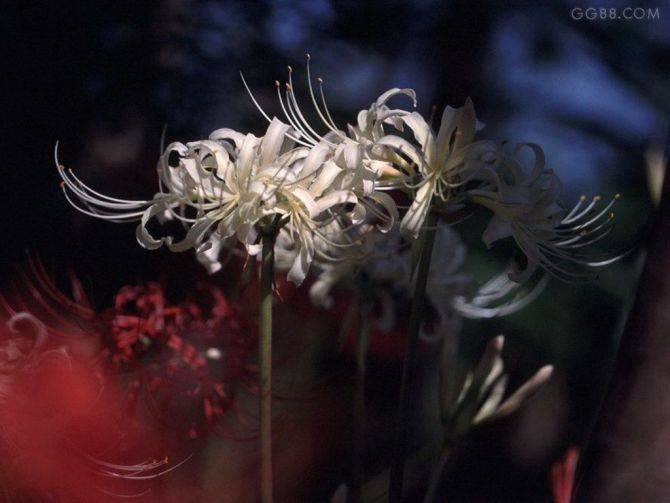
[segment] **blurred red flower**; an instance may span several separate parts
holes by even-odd
[[[122,413],[118,391],[108,384],[101,368],[92,361],[73,357],[57,339],[50,338],[45,326],[29,313],[17,313],[2,322],[0,329],[0,461],[0,478],[5,501],[43,500],[47,498],[62,501],[113,501],[120,495],[137,495],[150,489],[149,480],[170,469],[167,460],[135,462],[146,457],[147,453],[164,454],[155,437],[138,419]]]
[[[0,299],[10,316],[23,309],[34,314],[45,323],[50,336],[61,340],[68,350],[105,364],[126,389],[125,407],[129,411],[148,408],[164,427],[171,439],[176,432],[191,439],[213,431],[234,436],[255,434],[255,428],[249,425],[236,407],[234,396],[239,387],[254,389],[256,370],[250,359],[257,341],[257,329],[224,294],[221,289],[201,282],[179,303],[167,299],[163,286],[155,281],[143,286],[124,286],[115,294],[112,306],[99,312],[93,309],[80,282],[72,275],[70,279],[71,299],[59,290],[40,262],[32,261],[28,272],[21,272],[8,290]],[[224,413],[231,410],[242,420],[231,426],[223,419]],[[241,425],[243,432],[232,432]]]

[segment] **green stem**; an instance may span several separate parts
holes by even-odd
[[[353,421],[354,437],[353,476],[351,498],[351,503],[359,503],[363,501],[363,495],[362,491],[364,479],[365,463],[365,440],[366,418],[365,390],[366,380],[366,360],[369,336],[367,306],[358,295],[356,301],[361,302],[359,330],[356,345],[356,362],[357,366],[354,395],[354,416]]]
[[[442,475],[445,469],[451,453],[453,442],[449,439],[445,439],[437,460],[437,463],[433,466],[429,480],[428,488],[424,498],[424,503],[432,503],[435,501],[442,477]]]
[[[274,271],[274,246],[277,233],[275,229],[270,229],[262,236],[262,258],[260,284],[260,338],[258,350],[259,354],[259,406],[260,428],[261,468],[261,499],[263,503],[272,503],[273,497],[272,448],[271,419],[272,408],[271,401],[272,341],[272,290]]]
[[[402,502],[404,477],[406,445],[407,433],[415,366],[416,352],[424,309],[426,288],[430,265],[435,234],[436,216],[431,212],[426,219],[424,228],[421,232],[415,245],[418,259],[418,265],[415,272],[415,282],[408,331],[408,337],[404,356],[402,376],[393,447],[393,455],[390,473],[389,492],[389,503],[398,503]]]

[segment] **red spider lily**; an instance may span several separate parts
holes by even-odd
[[[236,406],[233,399],[237,384],[251,382],[254,371],[248,360],[255,346],[255,328],[241,317],[240,313],[226,298],[220,289],[202,284],[198,285],[195,294],[178,305],[171,305],[165,298],[162,287],[156,283],[150,283],[145,287],[123,287],[116,296],[113,308],[103,313],[103,319],[108,320],[111,360],[119,368],[130,370],[134,376],[131,380],[132,398],[138,398],[136,391],[143,390],[160,417],[169,418],[171,427],[185,428],[189,437],[193,438],[213,430],[226,433],[222,415]]]
[[[146,484],[138,486],[139,481],[148,480],[168,471],[167,460],[136,463],[129,460],[140,455],[139,451],[160,452],[154,437],[135,420],[121,413],[118,406],[119,400],[111,386],[103,386],[104,381],[99,367],[73,357],[48,334],[46,328],[28,313],[17,313],[0,327],[0,472],[4,501],[23,501],[34,498],[64,501],[113,501],[117,496],[142,493],[147,489]]]
[[[255,370],[248,360],[256,344],[255,327],[244,319],[237,308],[228,300],[219,288],[199,283],[194,292],[181,303],[171,303],[165,296],[164,289],[159,283],[151,282],[144,286],[125,286],[118,291],[111,307],[99,313],[91,307],[79,282],[75,277],[71,278],[72,300],[58,290],[40,263],[33,260],[29,274],[22,273],[3,302],[7,311],[14,313],[14,306],[34,312],[49,324],[49,332],[65,340],[64,329],[70,334],[80,332],[88,335],[91,354],[109,363],[127,384],[126,407],[148,405],[169,431],[179,430],[193,438],[212,431],[235,435],[223,419],[224,413],[230,410],[237,412],[234,397],[237,387],[253,381]],[[67,344],[79,342],[77,337],[70,335]]]
[[[554,503],[570,503],[574,482],[574,478],[578,457],[578,450],[574,447],[570,447],[566,452],[563,458],[552,465],[550,476]]]

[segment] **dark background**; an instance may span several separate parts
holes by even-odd
[[[418,92],[419,110],[427,115],[432,107],[459,106],[471,95],[489,137],[540,143],[565,186],[565,204],[573,204],[580,194],[623,195],[616,210],[618,226],[607,245],[611,251],[634,250],[590,285],[569,286],[552,282],[543,296],[527,310],[500,321],[465,323],[463,356],[474,359],[487,338],[501,332],[508,334],[508,360],[514,384],[548,361],[557,365],[557,376],[532,407],[498,427],[478,433],[452,469],[453,501],[548,501],[547,468],[569,443],[584,444],[601,398],[618,337],[636,283],[641,257],[637,245],[642,240],[651,210],[645,172],[645,154],[665,149],[670,101],[670,6],[665,2],[606,2],[607,7],[659,8],[660,20],[571,19],[570,10],[591,5],[566,2],[406,1],[174,1],[6,2],[0,7],[0,36],[5,49],[3,109],[2,211],[3,215],[2,278],[7,282],[30,248],[53,268],[73,267],[98,306],[105,306],[119,286],[167,275],[173,283],[185,285],[193,269],[192,256],[145,251],[134,243],[134,225],[120,226],[92,220],[70,209],[60,191],[53,155],[54,142],[60,141],[60,160],[95,188],[118,197],[150,198],[156,189],[155,170],[163,127],[167,127],[167,141],[200,139],[219,126],[262,134],[266,124],[251,103],[238,76],[241,69],[269,115],[280,114],[273,81],[286,79],[286,64],[292,64],[299,86],[304,75],[304,54],[311,52],[314,76],[324,77],[330,110],[340,125],[355,121],[355,114],[389,87],[412,87]],[[492,265],[476,225],[461,230],[471,246],[469,266],[483,278]],[[386,381],[382,371],[371,377],[373,389]],[[333,471],[346,474],[346,466]]]

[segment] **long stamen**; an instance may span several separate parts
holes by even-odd
[[[581,195],[578,202],[564,218],[563,221],[569,220],[577,212],[586,199],[586,195]]]
[[[145,211],[126,213],[128,214],[116,214],[95,212],[93,208],[90,208],[90,211],[79,206],[70,198],[64,184],[62,184],[62,188],[64,195],[67,200],[74,208],[83,213],[92,217],[105,220],[121,222],[125,220],[130,220],[140,218]]]
[[[243,84],[253,103],[262,115],[267,121],[268,123],[272,122],[271,118],[267,115],[260,105],[251,91],[241,71],[240,74]],[[307,147],[311,146],[309,144],[285,132],[285,136],[302,145]]]
[[[129,204],[123,203],[116,203],[98,199],[85,191],[84,188],[73,184],[66,176],[63,179],[67,187],[84,202],[88,203],[104,208],[112,210],[137,209],[145,207],[151,204],[151,201],[144,201],[140,204],[134,202]]]
[[[243,84],[253,103],[262,115],[267,121],[269,123],[271,123],[271,118],[267,115],[258,102],[249,87],[244,77],[242,72],[240,70],[240,76],[242,80]]]
[[[192,224],[198,221],[194,218],[188,218],[178,214],[174,211],[174,207],[177,206],[176,202],[171,200],[169,191],[166,191],[164,183],[161,176],[159,179],[159,191],[165,207],[168,212],[176,219],[182,222]],[[179,207],[183,209],[184,201],[179,201]],[[193,206],[190,203],[189,206]]]
[[[307,74],[308,86],[313,105],[317,113],[322,121],[331,131],[335,133],[343,139],[347,139],[346,135],[344,135],[334,123],[328,113],[328,120],[324,115],[319,106],[316,99],[312,83],[310,68],[310,64],[311,56],[307,53],[307,64],[306,62]],[[322,83],[322,78],[318,80]],[[323,92],[322,97],[323,99]],[[324,102],[325,104],[325,97]]]
[[[571,244],[578,241],[581,241],[590,236],[600,231],[604,228],[606,228],[606,232],[610,232],[613,227],[614,214],[612,212],[606,220],[591,228],[587,230],[583,230],[573,237],[562,241],[555,241],[554,243],[558,246],[564,245]],[[568,234],[572,236],[572,233]]]
[[[292,79],[292,67],[289,66],[289,82],[287,88],[287,93],[291,100],[295,111],[297,115],[302,121],[307,129],[313,134],[315,138],[325,142],[331,146],[335,145],[331,142],[326,140],[318,133],[313,129],[302,113],[301,109],[299,107],[295,94],[294,87]]]
[[[618,193],[597,215],[593,217],[588,221],[574,227],[572,228],[576,231],[584,228],[589,226],[601,218],[609,213],[611,208],[619,197]]]
[[[584,266],[595,267],[601,262],[595,262],[588,259],[593,257],[585,254],[569,253],[558,247],[555,244],[544,241],[538,241],[538,247],[540,248],[547,254],[572,263]]]
[[[285,83],[285,96],[286,104],[287,108],[290,113],[293,120],[299,127],[299,131],[308,139],[315,144],[319,143],[321,137],[317,135],[316,136],[310,132],[309,128],[305,126],[298,115],[297,111],[295,109],[295,104],[294,94],[291,86],[289,83]]]
[[[313,140],[293,119],[286,106],[284,102],[280,88],[281,86],[278,80],[276,80],[275,83],[278,99],[283,112],[290,125],[298,132],[303,135],[306,139],[306,141],[302,140],[295,140],[299,143],[307,147],[311,147],[318,143]]]
[[[125,200],[104,195],[96,191],[82,182],[71,169],[67,169],[68,174],[72,177],[82,191],[89,192],[102,200],[109,201],[110,204],[118,204],[118,207],[126,207],[130,209],[133,207],[140,207],[152,202],[148,200]],[[63,169],[62,174],[66,173]]]
[[[560,246],[564,248],[574,249],[581,248],[588,246],[604,239],[612,231],[614,227],[610,226],[602,232],[594,237],[586,241],[581,241],[574,244],[561,244]]]
[[[581,211],[577,214],[572,215],[575,210],[574,208],[570,213],[570,214],[561,221],[561,224],[564,225],[570,224],[582,218],[592,210],[597,203],[602,198],[599,196],[594,196],[591,202]],[[582,202],[582,197],[575,207],[576,208],[580,207]]]
[[[56,165],[57,166],[61,177],[68,185],[74,189],[77,185],[81,187],[82,191],[87,191],[104,200],[106,200],[112,203],[119,203],[124,205],[130,209],[134,206],[140,206],[145,205],[150,201],[138,200],[126,200],[110,197],[100,193],[94,190],[85,184],[75,175],[73,171],[60,164],[58,158],[58,152],[59,142],[57,141],[54,148],[54,157]],[[69,179],[68,175],[72,176],[76,183],[74,183]]]
[[[339,129],[336,125],[328,109],[323,88],[324,83],[323,79],[319,77],[317,80],[319,84],[319,88],[321,100],[323,105],[324,111],[328,120],[335,129],[339,131]]]

